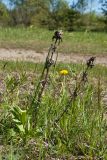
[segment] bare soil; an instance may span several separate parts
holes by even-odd
[[[24,61],[39,62],[37,63],[42,62],[44,62],[47,55],[47,53],[43,52],[45,53],[37,53],[33,50],[17,49],[7,49],[1,48],[0,51],[0,60],[9,60],[20,61]],[[68,54],[63,54],[59,53],[58,60],[59,62],[68,63],[72,62],[75,63],[82,63],[86,62],[86,60],[90,57],[94,55],[83,55],[79,54],[81,55],[75,53],[74,55],[74,53]],[[106,66],[107,66],[107,55],[105,56],[104,56],[101,55],[96,57],[96,64],[100,64]]]

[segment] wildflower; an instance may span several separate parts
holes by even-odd
[[[67,75],[68,74],[68,70],[61,70],[60,73],[62,75]]]

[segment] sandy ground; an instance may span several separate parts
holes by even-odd
[[[0,60],[12,60],[16,61],[16,60],[20,61],[24,61],[39,62],[44,62],[46,57],[47,53],[36,53],[36,52],[32,50],[18,49],[0,49]],[[68,63],[72,62],[75,63],[82,63],[86,62],[86,60],[90,57],[94,55],[80,55],[72,53],[70,54],[59,54],[58,59],[58,61]],[[96,59],[96,64],[99,64],[107,66],[107,55],[105,56],[97,56]]]

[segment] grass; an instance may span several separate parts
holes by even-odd
[[[41,28],[28,27],[30,28],[0,28],[0,47],[3,48],[17,48],[32,49],[38,52],[42,52],[47,51],[50,45],[51,41],[50,37],[54,36],[53,35],[53,31],[49,31]],[[68,53],[85,54],[104,55],[106,55],[107,53],[107,36],[105,32],[70,32],[72,33],[65,32],[64,34],[63,43],[59,51],[63,53]]]
[[[0,143],[1,160],[4,158],[10,160],[20,160],[24,159],[29,160],[35,160],[68,159],[107,159],[107,155],[106,140],[107,133],[106,129],[107,125],[106,121],[104,119],[105,109],[101,98],[102,86],[104,85],[100,84],[104,81],[106,82],[107,72],[107,68],[100,66],[96,66],[90,71],[88,81],[85,86],[82,87],[81,94],[77,98],[70,106],[68,113],[64,114],[60,121],[54,124],[54,120],[58,117],[63,110],[67,103],[69,99],[69,88],[71,91],[75,88],[75,84],[79,82],[75,80],[76,75],[80,75],[80,74],[84,69],[86,65],[72,64],[57,64],[56,68],[51,68],[50,77],[46,86],[43,96],[42,101],[39,107],[37,116],[35,120],[35,126],[32,126],[32,103],[33,93],[37,84],[43,68],[44,64],[37,64],[29,62],[8,62],[0,61],[0,91],[1,95],[0,100]],[[67,69],[70,75],[63,76],[59,75],[59,71],[63,69]]]
[[[17,73],[23,72],[34,73],[38,74],[36,73],[40,74],[42,72],[43,66],[45,64],[41,63],[26,62],[20,61],[22,62],[18,61],[14,62],[15,61],[0,61],[0,71],[3,72],[3,69],[7,74],[13,72],[19,72]],[[107,74],[107,67],[105,66],[99,65],[95,65],[95,66],[91,72],[88,74],[92,77],[95,77],[97,80],[100,76],[101,78],[106,80]],[[83,70],[85,65],[77,64],[58,63],[56,67],[56,71],[58,72],[63,68],[67,69],[71,71],[71,74],[77,70],[79,72],[81,72],[82,68]],[[3,68],[4,66],[5,64],[5,69]]]
[[[91,70],[91,67],[85,64],[84,65],[78,64],[64,64],[60,63],[55,66],[57,67],[50,67],[53,63],[52,55],[56,51],[55,47],[50,50],[51,58],[46,61],[45,65],[46,73],[42,74],[43,72],[44,64],[40,64],[28,62],[22,62],[0,61],[0,159],[17,160],[31,160],[72,159],[107,159],[107,130],[106,109],[103,100],[103,92],[107,84],[107,67],[99,66],[95,66]],[[0,35],[1,47],[34,49],[39,52],[43,52],[44,50],[48,50],[50,43],[50,37],[52,37],[53,32],[41,29],[33,28],[5,28],[0,30]],[[72,48],[73,52],[84,54],[86,53],[100,54],[100,52],[105,54],[106,47],[101,47],[102,36],[104,41],[106,41],[106,37],[104,33],[80,33],[76,32],[74,33],[65,33],[64,42],[61,47],[63,52],[70,53]],[[61,75],[60,72],[63,68],[67,70],[69,74],[65,75]],[[84,47],[86,50],[80,49],[85,45],[90,47]],[[96,45],[98,45],[99,49],[97,53]],[[93,48],[95,52],[91,52]],[[83,79],[83,75],[85,75],[84,81]],[[88,82],[87,79],[87,72],[88,74]],[[41,79],[41,74],[44,75]]]

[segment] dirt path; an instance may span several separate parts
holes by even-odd
[[[47,53],[36,53],[36,52],[32,50],[16,49],[0,49],[0,60],[12,60],[16,61],[16,60],[20,61],[24,61],[39,62],[44,62],[47,55]],[[71,63],[69,62],[78,63],[85,63],[88,58],[92,56],[93,55],[81,55],[70,53],[72,54],[59,54],[58,61],[60,62]],[[96,64],[98,64],[102,65],[107,66],[107,55],[105,56],[100,56],[96,57]],[[105,104],[107,104],[107,93],[104,93],[104,95],[103,99]]]
[[[21,60],[25,61],[38,62],[44,62],[45,60],[45,56],[46,58],[47,53],[36,53],[36,52],[32,50],[16,49],[0,49],[0,60],[13,60],[17,61],[16,60],[20,61]],[[58,61],[63,62],[71,63],[69,62],[78,63],[82,63],[86,62],[87,59],[91,56],[93,55],[81,55],[70,53],[72,54],[59,54]],[[96,57],[96,64],[99,64],[107,66],[107,56],[100,56]]]

